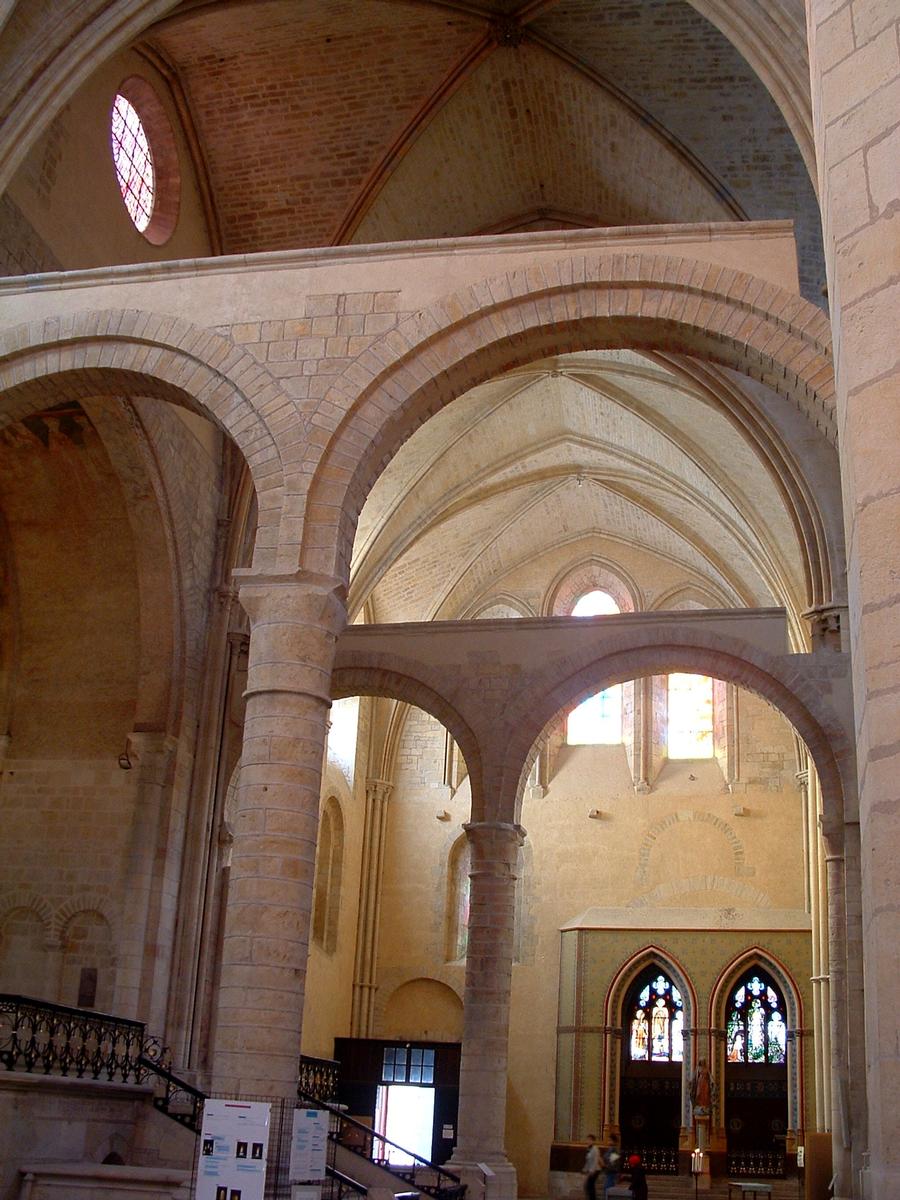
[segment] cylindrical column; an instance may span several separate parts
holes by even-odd
[[[897,96],[900,83],[900,7],[884,0],[807,0],[814,129],[835,355],[836,406],[846,535],[850,636],[853,666],[862,857],[862,927],[865,939],[865,1011],[852,1014],[857,1027],[865,1026],[868,1129],[853,1130],[854,1155],[865,1150],[867,1136],[871,1169],[867,1195],[900,1196],[900,1064],[896,1036],[896,982],[900,968],[900,876],[898,872],[897,778],[900,773],[900,741],[897,736],[897,698],[900,693],[900,596],[896,576],[896,531],[900,522],[900,457],[897,453],[900,375],[896,331],[900,250],[900,135],[897,124]]]
[[[251,619],[244,734],[214,1037],[213,1076],[215,1090],[240,1094],[295,1096],[306,973],[322,767],[330,702],[330,677],[336,639],[347,618],[336,581],[302,577],[261,579],[253,576],[240,585],[240,599]]]
[[[458,1137],[450,1167],[480,1187],[483,1179],[477,1164],[486,1164],[492,1172],[484,1184],[490,1199],[516,1197],[516,1174],[505,1153],[505,1143],[509,1018],[515,926],[516,863],[525,832],[518,825],[502,822],[468,823],[465,828],[471,847],[471,881],[464,1005],[464,1029],[460,1073]]]
[[[844,1198],[852,1196],[850,1102],[847,1050],[848,1022],[847,1016],[845,959],[846,951],[846,923],[844,897],[844,856],[837,847],[829,847],[825,856],[828,896],[828,914],[831,1003],[830,1015],[832,1059],[831,1064],[833,1108],[832,1143],[832,1162],[835,1181],[834,1196]]]

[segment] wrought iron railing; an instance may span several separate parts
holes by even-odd
[[[207,1094],[172,1073],[167,1062],[168,1055],[165,1050],[158,1058],[153,1056],[151,1047],[147,1047],[148,1053],[141,1055],[139,1061],[143,1073],[142,1079],[150,1081],[154,1089],[153,1103],[157,1110],[189,1129],[196,1134],[200,1133],[202,1125],[203,1107]]]
[[[140,1083],[143,1069],[139,1061],[145,1045],[145,1028],[142,1023],[97,1012],[54,1004],[17,995],[0,994],[0,1064],[8,1070],[130,1083]]]
[[[375,1163],[410,1185],[413,1189],[440,1200],[462,1200],[467,1188],[456,1175],[387,1139],[368,1126],[348,1116],[338,1108],[307,1093],[298,1087],[298,1098],[304,1102],[326,1110],[331,1114],[328,1165],[330,1174],[335,1170],[335,1153],[338,1146]]]
[[[337,1103],[340,1064],[336,1060],[316,1058],[309,1056],[301,1056],[298,1080],[298,1094],[333,1105]]]
[[[730,1178],[738,1179],[745,1178],[784,1178],[786,1174],[785,1157],[783,1153],[775,1151],[729,1152],[727,1156],[727,1171]]]
[[[639,1154],[647,1174],[664,1175],[678,1175],[679,1169],[678,1148],[652,1146],[642,1145],[644,1146],[626,1147],[623,1154],[623,1160],[627,1161],[628,1156],[633,1153]]]

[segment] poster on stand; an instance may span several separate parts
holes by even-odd
[[[290,1167],[290,1180],[292,1184],[323,1180],[326,1175],[327,1146],[330,1116],[327,1111],[319,1109],[295,1109],[293,1115]]]
[[[265,1186],[270,1114],[269,1103],[210,1099],[204,1105],[197,1171],[196,1200],[263,1200]]]

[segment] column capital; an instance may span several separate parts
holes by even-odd
[[[330,707],[331,701],[331,673],[337,637],[346,624],[346,588],[340,579],[301,571],[279,575],[239,571],[239,600],[250,618],[251,628],[247,685],[244,695],[246,699],[262,694],[306,695]]]
[[[336,635],[346,625],[346,584],[336,577],[300,570],[289,573],[261,573],[245,568],[236,568],[233,572],[239,600],[251,619],[251,624],[273,620],[312,620],[319,624],[328,624]]]
[[[471,871],[485,870],[491,863],[510,870],[515,868],[519,848],[523,845],[525,837],[525,829],[517,824],[497,821],[463,823],[463,827],[472,849],[472,858]]]
[[[126,740],[126,751],[134,755],[139,765],[146,767],[153,765],[167,768],[176,754],[178,746],[178,739],[164,731],[134,729],[128,734]]]
[[[377,801],[386,802],[389,798],[394,786],[393,782],[378,778],[366,778],[365,785],[367,799]]]
[[[526,831],[520,824],[500,821],[481,821],[463,823],[463,828],[469,838],[473,840],[491,838],[499,841],[508,840],[520,845],[525,841]]]
[[[829,603],[815,606],[803,612],[803,616],[810,624],[813,651],[824,649],[840,652],[844,647],[844,634],[847,628],[848,607],[846,603]]]

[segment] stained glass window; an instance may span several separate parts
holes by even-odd
[[[570,713],[567,723],[567,745],[619,744],[622,739],[622,685],[615,685],[588,698]],[[572,616],[616,615],[620,612],[618,604],[609,593],[599,590],[594,590],[581,596],[572,609]]]
[[[116,94],[111,115],[111,144],[117,179],[124,203],[137,230],[143,233],[149,225],[153,211],[155,195],[155,176],[152,152],[144,126],[134,106],[122,94]]]
[[[787,1031],[784,1014],[784,1001],[771,980],[761,971],[755,971],[734,991],[729,1008],[726,1039],[728,1062],[762,1064],[783,1064],[786,1060]]]
[[[683,1045],[684,1013],[682,996],[672,982],[660,971],[654,969],[640,988],[629,1009],[630,1019],[629,1056],[633,1061],[656,1062],[679,1062],[683,1060]]]
[[[714,754],[713,737],[713,682],[710,677],[676,673],[668,676],[668,725],[667,748],[668,757],[674,759],[710,758]]]

